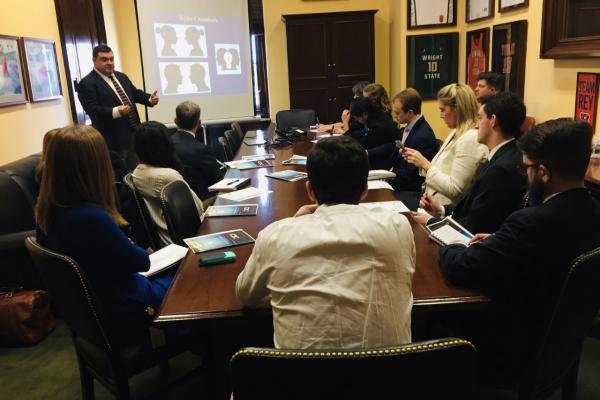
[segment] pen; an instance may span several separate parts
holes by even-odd
[[[226,184],[226,186],[229,186],[234,184],[240,181],[240,179],[236,179]]]

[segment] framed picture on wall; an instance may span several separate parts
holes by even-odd
[[[27,91],[30,101],[37,102],[57,99],[62,97],[62,92],[58,70],[58,65],[55,45],[54,41],[50,40],[29,38],[22,38],[22,48],[24,55],[24,62],[27,73]]]
[[[494,0],[466,0],[466,22],[471,22],[483,20],[494,16]]]
[[[489,59],[489,48],[490,28],[477,29],[479,30],[468,31],[466,34],[466,79],[465,81],[474,91],[476,87],[478,79],[477,78],[480,73],[488,71]]]
[[[590,124],[594,129],[596,124],[598,89],[598,82],[600,74],[595,73],[577,72],[577,82],[575,102],[575,112],[574,119],[584,120]]]
[[[22,60],[22,56],[18,37],[4,35],[0,35],[0,107],[26,103],[27,102],[25,82],[23,73]]]
[[[515,22],[493,26],[492,53],[492,66],[491,71],[504,75],[505,81],[504,91],[511,91],[516,93],[523,97],[524,93],[525,68],[526,56],[527,30],[527,20],[522,20]]]
[[[426,1],[418,0],[410,0],[407,2],[408,8],[408,29],[439,27],[456,25],[457,10],[456,12],[457,0],[430,0]]]
[[[499,2],[499,12],[509,11],[518,8],[527,7],[529,2],[529,0],[498,0]]]
[[[446,33],[442,34],[407,36],[407,47],[408,51],[407,58],[407,78],[408,86],[416,89],[424,99],[431,99],[435,98],[439,89],[451,83],[457,82],[458,78],[458,33]]]

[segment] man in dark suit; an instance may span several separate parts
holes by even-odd
[[[203,200],[207,199],[210,195],[208,187],[223,179],[224,173],[210,148],[195,138],[195,133],[201,124],[200,115],[200,108],[195,102],[185,101],[177,106],[176,111],[176,117],[174,121],[178,129],[171,137],[175,150],[177,156],[184,166],[183,177],[195,193]]]
[[[394,96],[392,104],[394,116],[397,122],[406,125],[399,133],[399,139],[395,142],[390,142],[368,151],[371,169],[391,169],[397,176],[389,183],[394,187],[396,197],[400,198],[411,209],[416,209],[424,178],[420,176],[418,168],[404,159],[401,154],[401,150],[404,146],[418,150],[430,161],[439,150],[439,144],[432,129],[421,112],[422,97],[415,89],[407,88]]]
[[[453,285],[480,290],[491,298],[491,303],[481,315],[468,326],[460,334],[473,341],[479,352],[482,376],[493,383],[502,384],[518,381],[527,368],[526,361],[532,357],[531,351],[537,341],[541,340],[571,264],[580,255],[600,246],[600,206],[584,187],[584,179],[591,152],[592,129],[586,122],[567,119],[557,119],[535,126],[518,140],[518,146],[523,153],[521,169],[527,176],[531,206],[514,212],[494,234],[477,234],[469,247],[457,244],[440,248],[440,265],[445,276]]]
[[[517,147],[515,138],[520,135],[520,127],[526,115],[526,109],[521,99],[514,93],[502,92],[484,100],[479,112],[477,141],[489,148],[488,160],[479,170],[473,183],[456,204],[443,206],[432,195],[424,194],[419,205],[435,218],[430,218],[425,214],[418,214],[414,216],[418,222],[430,224],[438,221],[443,217],[451,214],[453,219],[472,232],[495,232],[509,215],[521,206],[526,187],[526,178],[516,169],[521,163],[521,154]]]
[[[114,56],[110,47],[106,45],[99,45],[93,48],[93,57],[94,69],[78,83],[77,90],[79,99],[86,113],[90,116],[93,126],[103,135],[110,150],[117,152],[121,158],[126,159],[130,168],[137,158],[132,149],[132,137],[133,129],[141,122],[135,106],[136,102],[151,107],[158,103],[159,99],[155,90],[151,95],[136,88],[126,75],[114,70]]]

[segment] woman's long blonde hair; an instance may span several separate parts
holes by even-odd
[[[44,163],[40,189],[35,211],[37,225],[46,233],[48,228],[59,209],[74,207],[84,204],[96,205],[108,213],[119,226],[127,223],[117,210],[116,205],[114,186],[114,175],[107,146],[102,136],[93,127],[80,125],[73,125],[62,128],[53,133],[44,150]]]
[[[437,98],[442,105],[451,107],[455,109],[457,122],[456,127],[456,133],[455,137],[457,138],[465,132],[476,127],[478,115],[479,107],[476,96],[470,86],[463,84],[456,83],[445,86],[438,91]]]

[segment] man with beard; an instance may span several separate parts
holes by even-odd
[[[557,119],[535,126],[518,140],[518,145],[523,154],[522,172],[527,176],[531,206],[517,211],[510,215],[495,234],[476,234],[470,246],[454,245],[440,248],[440,264],[445,277],[456,286],[481,290],[491,299],[490,305],[481,316],[462,327],[461,335],[473,341],[481,358],[482,376],[489,384],[520,382],[535,343],[541,340],[571,263],[581,254],[600,246],[600,206],[584,187],[584,178],[591,151],[592,129],[586,122],[567,119]]]

